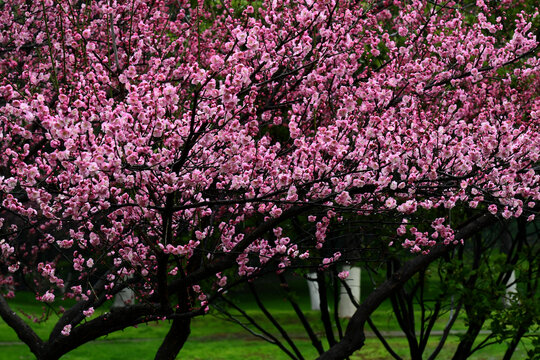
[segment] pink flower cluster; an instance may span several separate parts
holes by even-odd
[[[534,14],[516,14],[511,39],[499,36],[506,26],[480,3],[477,16],[471,18],[450,6],[431,11],[433,4],[424,1],[388,2],[382,7],[364,8],[365,2],[266,0],[261,7],[247,6],[237,19],[219,5],[191,7],[191,1],[93,1],[89,3],[5,0],[0,11],[0,175],[0,264],[15,273],[34,275],[39,300],[49,302],[56,298],[50,287],[63,288],[69,271],[74,275],[65,296],[91,298],[87,282],[107,272],[105,289],[112,294],[130,277],[139,298],[150,297],[170,278],[199,285],[211,268],[223,271],[234,265],[236,274],[247,277],[272,264],[280,271],[324,248],[332,222],[339,222],[343,211],[366,217],[391,213],[403,218],[426,213],[429,231],[405,223],[397,229],[405,247],[414,252],[426,251],[437,242],[454,243],[453,231],[438,214],[456,208],[483,209],[506,218],[526,216],[532,222],[540,201],[540,118],[538,41],[531,27]],[[315,227],[303,243],[288,222],[297,218]],[[224,288],[227,276],[214,279],[216,288]],[[208,294],[195,291],[203,308]],[[323,259],[322,267],[337,261],[335,256]]]

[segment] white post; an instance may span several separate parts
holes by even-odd
[[[122,308],[128,305],[133,305],[135,301],[135,294],[133,290],[127,287],[126,287],[116,294],[113,305],[111,306],[114,308]]]
[[[361,271],[360,267],[352,267],[349,265],[345,265],[342,267],[342,271],[349,271],[349,276],[344,280],[349,287],[354,298],[358,304],[360,300],[360,293],[361,275]],[[346,286],[341,285],[340,292],[340,296],[338,310],[339,317],[346,318],[352,317],[356,310],[356,308],[349,296],[345,287]]]
[[[318,288],[317,278],[317,274],[318,273],[314,272],[312,273],[308,273],[307,280],[308,287],[311,304],[311,310],[320,310],[320,300]]]
[[[112,307],[113,308],[122,308],[128,305],[133,305],[135,302],[135,295],[134,291],[130,288],[129,287],[125,287],[115,295],[114,301]],[[133,274],[129,275],[124,278],[125,280],[133,278]]]
[[[506,307],[510,306],[512,302],[513,295],[517,293],[517,287],[515,275],[515,271],[512,271],[511,275],[507,283],[506,293],[503,299],[503,302]]]

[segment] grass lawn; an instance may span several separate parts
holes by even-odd
[[[236,359],[248,360],[269,359],[288,359],[288,357],[275,346],[253,336],[239,326],[228,321],[221,315],[214,311],[203,318],[195,318],[192,323],[192,334],[179,355],[179,359],[223,360]],[[151,359],[154,355],[168,329],[168,322],[144,324],[136,328],[129,328],[85,345],[61,358],[71,360],[98,359],[102,360]],[[276,296],[263,297],[270,299],[265,302],[276,318],[289,332],[306,359],[313,359],[317,355],[294,313],[285,300]],[[0,360],[35,359],[24,344],[20,343],[14,332],[0,319]],[[368,337],[365,346],[351,357],[355,360],[374,360],[391,358],[377,339],[373,337]],[[385,302],[371,317],[380,330],[396,332],[399,328],[392,316],[391,307]],[[248,296],[236,294],[239,303],[250,315],[263,323],[268,330],[277,335],[277,332],[258,310],[254,301]],[[41,314],[41,308],[32,303],[32,295],[21,293],[11,304],[14,310],[30,314]],[[505,344],[497,344],[481,350],[471,358],[477,360],[500,359],[506,348]],[[407,340],[401,336],[391,336],[387,339],[395,351],[405,359],[409,358]],[[51,315],[50,320],[37,324],[31,324],[40,337],[46,338],[56,320],[56,315]],[[459,337],[453,334],[448,340],[438,359],[450,359],[459,341]],[[318,334],[324,333],[320,320],[320,313],[313,311],[306,311],[308,319]],[[309,300],[305,293],[298,297],[301,309],[309,309]],[[514,359],[524,359],[526,355],[525,346],[521,345],[515,353]],[[433,336],[427,348],[434,349],[439,337]],[[462,331],[465,327],[463,320],[458,320],[454,328]],[[435,329],[442,329],[447,320],[443,318],[436,325]],[[273,289],[266,289],[270,294]]]

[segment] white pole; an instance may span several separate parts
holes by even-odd
[[[344,265],[342,268],[343,271],[349,271],[349,276],[344,280],[349,287],[354,298],[358,304],[360,300],[360,293],[361,275],[361,271],[360,267],[352,267],[349,265]],[[345,287],[346,286],[341,285],[340,290],[340,296],[338,309],[338,313],[339,317],[346,318],[352,317],[356,310],[356,308],[349,296]]]
[[[116,294],[113,305],[111,306],[114,308],[122,308],[128,305],[133,305],[135,301],[135,295],[133,290],[127,287],[126,287]]]
[[[503,299],[503,301],[504,305],[508,307],[509,306],[511,305],[514,294],[517,294],[517,287],[515,275],[515,271],[512,271],[511,275],[507,283],[506,293]]]
[[[130,288],[129,287],[125,287],[125,288],[118,292],[115,296],[112,308],[122,308],[129,305],[133,305],[135,302],[135,295],[134,291]],[[133,278],[132,274],[127,276],[123,279],[129,279]]]
[[[311,310],[320,310],[320,300],[318,288],[317,278],[317,274],[318,273],[314,272],[312,273],[308,273],[307,280],[308,287],[311,304]]]

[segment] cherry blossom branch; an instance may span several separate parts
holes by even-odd
[[[149,304],[137,304],[135,305],[127,306],[107,313],[93,319],[73,328],[68,336],[59,336],[49,341],[47,345],[48,349],[48,353],[51,358],[59,357],[64,354],[86,343],[113,332],[125,329],[125,328],[147,322],[157,320],[161,318],[160,307]]]
[[[454,80],[457,80],[468,77],[472,75],[471,71],[467,71],[460,74],[447,79],[436,82],[429,83],[425,86],[423,90],[427,91],[434,87],[445,85],[449,83]],[[534,55],[539,48],[540,48],[540,44],[535,47],[516,57],[504,63],[497,67],[497,68],[501,68],[512,64],[529,56]],[[478,69],[478,72],[486,72],[495,69],[495,66],[485,66]]]

